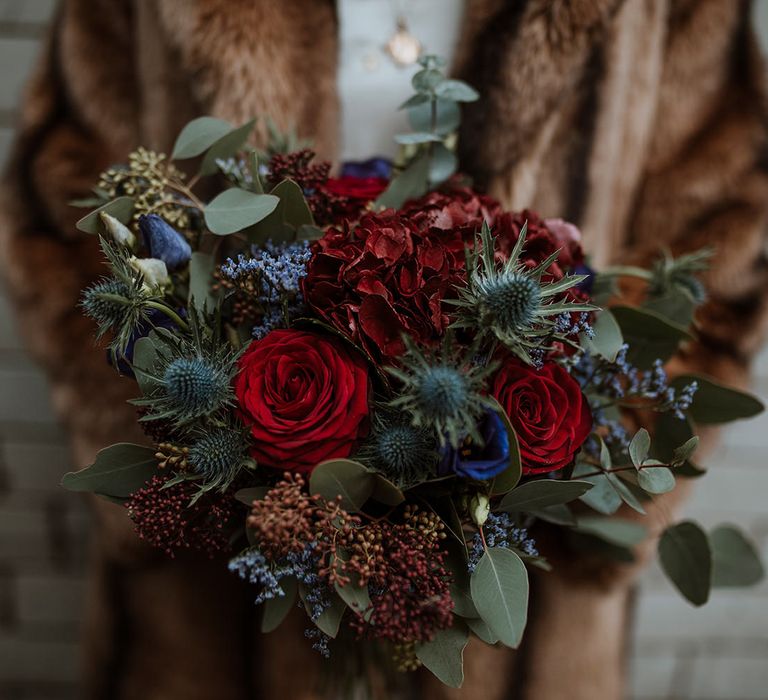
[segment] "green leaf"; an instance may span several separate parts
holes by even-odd
[[[488,625],[481,618],[470,618],[466,620],[466,622],[472,632],[480,639],[484,642],[491,645],[496,644],[499,640],[497,636],[492,631]]]
[[[314,219],[302,189],[294,180],[284,179],[273,188],[269,193],[280,198],[280,202],[277,209],[283,222],[297,229],[302,226],[314,226]]]
[[[189,303],[194,302],[194,306],[200,311],[206,310],[212,312],[217,306],[218,295],[213,292],[212,287],[215,264],[214,258],[211,254],[195,251],[191,257],[189,269]]]
[[[413,89],[420,93],[433,91],[444,79],[442,72],[432,69],[425,69],[417,72],[412,78],[411,82]]]
[[[382,504],[394,507],[405,501],[405,497],[403,493],[397,486],[380,474],[374,473],[374,486],[370,497]]]
[[[332,638],[336,637],[339,630],[342,617],[347,607],[346,603],[337,595],[330,595],[330,606],[326,608],[314,623],[320,630]],[[298,588],[300,597],[309,616],[310,614],[310,608],[307,602],[308,589],[304,584],[299,583]]]
[[[100,217],[100,213],[105,213],[115,218],[124,224],[128,224],[133,214],[134,206],[134,199],[127,196],[121,196],[99,207],[80,219],[76,224],[77,229],[84,232],[94,234],[104,234],[104,226]]]
[[[764,411],[764,405],[759,399],[751,394],[723,385],[707,377],[696,375],[683,375],[677,377],[671,382],[671,386],[678,390],[694,381],[698,383],[698,389],[693,397],[693,402],[688,412],[695,422],[701,424],[715,424],[724,423],[740,419],[750,418]]]
[[[638,496],[627,483],[620,478],[616,474],[610,473],[606,477],[624,502],[637,512],[644,515],[646,512]]]
[[[413,95],[404,102],[398,107],[398,110],[408,109],[432,101],[429,95],[422,93],[418,93]]]
[[[226,134],[230,132],[233,128],[229,122],[219,119],[207,116],[195,119],[188,123],[182,130],[176,140],[171,156],[172,160],[181,160],[199,156]]]
[[[504,495],[516,487],[522,475],[522,465],[520,453],[519,444],[516,433],[505,410],[495,398],[489,397],[494,405],[493,409],[500,417],[505,427],[509,441],[510,457],[509,467],[499,474],[491,480],[490,491],[491,495]]]
[[[681,342],[692,339],[686,328],[672,322],[657,312],[625,306],[616,306],[611,310],[622,332],[624,340],[629,346],[627,360],[642,370],[650,369],[657,358],[666,361],[675,353]]]
[[[219,235],[228,235],[244,229],[262,220],[275,210],[280,200],[275,195],[263,195],[255,194],[239,188],[231,188],[222,192],[205,207],[204,214],[206,224],[212,233]]]
[[[509,512],[534,511],[550,506],[569,502],[579,498],[594,486],[586,481],[558,481],[544,479],[525,483],[506,494],[499,505],[495,510]]]
[[[429,177],[430,185],[433,187],[447,180],[456,172],[458,165],[458,159],[454,153],[441,143],[435,145],[432,150],[429,163]]]
[[[157,382],[152,376],[152,369],[158,356],[158,350],[155,340],[156,336],[152,333],[148,334],[150,335],[139,338],[134,344],[132,367],[139,387],[143,395],[147,395],[157,386]]]
[[[79,471],[66,473],[61,482],[63,487],[71,491],[88,492],[116,498],[126,498],[143,487],[148,480],[157,473],[157,462],[154,448],[128,443],[119,443],[103,449],[99,452],[93,465]]]
[[[686,599],[696,606],[700,606],[707,602],[710,592],[712,576],[712,557],[709,541],[706,534],[697,523],[689,520],[669,527],[663,533],[657,545],[662,569]]]
[[[682,464],[691,458],[695,452],[698,446],[699,440],[698,436],[693,436],[680,446],[674,449],[671,462],[674,464]]]
[[[351,581],[343,586],[336,584],[335,589],[337,593],[350,609],[362,615],[371,608],[371,602],[367,586],[359,586]]]
[[[333,500],[338,496],[342,497],[341,506],[348,511],[356,511],[361,509],[364,504],[372,494],[375,486],[374,474],[367,469],[363,465],[349,459],[336,459],[320,463],[313,471],[310,477],[310,493],[319,494],[328,500]]]
[[[451,79],[447,79],[439,83],[435,89],[435,94],[441,98],[458,102],[472,102],[478,100],[479,96],[478,92],[465,82]]]
[[[611,515],[617,511],[623,501],[609,480],[602,474],[586,477],[582,475],[589,473],[594,473],[595,469],[591,464],[577,463],[573,474],[574,478],[592,483],[594,487],[580,497],[581,501],[599,513],[606,515]]]
[[[590,338],[585,333],[580,336],[581,344],[592,354],[596,354],[613,363],[624,342],[621,329],[612,313],[607,309],[598,313],[593,324],[594,337]]]
[[[249,487],[247,488],[239,489],[234,495],[236,500],[250,507],[255,500],[262,500],[270,489],[267,487]]]
[[[374,208],[390,208],[399,209],[407,201],[422,195],[428,190],[429,164],[428,154],[424,153],[414,160],[407,168],[392,179],[387,188],[374,203]]]
[[[417,646],[416,651],[416,656],[428,670],[432,672],[441,682],[450,687],[457,688],[461,686],[464,678],[463,669],[463,652],[468,642],[469,634],[467,627],[462,621],[455,619],[452,626],[443,630],[438,630],[433,640]]]
[[[644,428],[640,428],[633,437],[629,445],[629,454],[634,466],[639,467],[648,459],[651,441],[649,432]]]
[[[675,478],[671,471],[665,466],[646,466],[638,471],[637,476],[638,485],[646,492],[652,494],[661,494],[666,493],[674,489],[675,485]]]
[[[753,585],[759,582],[764,578],[765,572],[759,554],[754,546],[737,527],[730,525],[719,525],[709,534],[709,538],[712,554],[712,587],[744,587]]]
[[[229,158],[238,152],[245,144],[256,123],[256,119],[252,119],[238,128],[232,130],[222,136],[212,144],[205,154],[201,164],[200,171],[200,175],[210,175],[218,172],[217,160]]]
[[[399,134],[395,136],[395,140],[398,144],[405,145],[419,144],[433,142],[441,142],[442,140],[440,136],[427,132],[414,132],[410,133]]]
[[[568,505],[564,504],[557,504],[540,509],[531,511],[530,515],[549,523],[564,526],[574,526],[576,523],[576,519]]]
[[[679,289],[673,289],[668,293],[661,297],[651,298],[643,304],[643,308],[653,311],[661,315],[680,326],[687,327],[692,323],[696,304],[691,294]]]
[[[295,605],[298,587],[295,577],[285,577],[280,580],[280,586],[286,595],[265,601],[263,605],[263,613],[261,625],[261,632],[266,633],[274,631],[283,621],[291,610]]]
[[[461,117],[459,108],[455,101],[439,99],[436,102],[436,117],[434,133],[445,136],[456,131],[460,125]],[[408,110],[409,121],[413,130],[419,132],[432,132],[432,103],[424,103],[413,107]]]
[[[471,577],[471,592],[473,601],[481,617],[496,637],[508,647],[516,648],[521,641],[527,620],[529,586],[526,568],[520,557],[508,549],[502,548],[490,548],[484,553]]]
[[[647,535],[647,529],[642,525],[633,521],[616,518],[588,517],[580,517],[575,530],[580,533],[592,535],[612,544],[627,547],[631,547],[643,541]]]

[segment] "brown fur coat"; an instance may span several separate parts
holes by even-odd
[[[477,86],[484,98],[467,110],[461,143],[463,168],[512,208],[529,207],[578,222],[597,265],[618,259],[647,259],[662,245],[678,251],[709,245],[717,249],[717,264],[707,279],[710,294],[697,347],[678,363],[733,381],[741,381],[766,324],[768,166],[762,66],[749,24],[749,3],[741,0],[469,0],[454,72]],[[180,127],[191,117],[209,113],[237,122],[265,114],[313,139],[321,157],[334,158],[339,107],[335,90],[337,20],[334,0],[62,0],[46,49],[22,107],[20,130],[4,185],[0,255],[30,349],[50,374],[55,406],[70,430],[77,463],[87,464],[106,443],[137,438],[133,412],[123,402],[131,393],[130,381],[116,379],[92,344],[92,327],[76,308],[79,291],[103,270],[95,239],[78,234],[69,200],[84,195],[104,166],[122,159],[138,144],[167,150]],[[309,698],[319,664],[295,628],[259,640],[253,606],[220,562],[168,561],[139,547],[120,508],[100,503],[87,646],[88,696],[95,698]],[[534,580],[531,623],[522,647],[515,655],[473,641],[466,653],[467,680],[463,691],[449,691],[424,678],[421,697],[442,698],[611,700],[622,695],[624,647],[633,568],[591,567],[562,553],[557,572]]]

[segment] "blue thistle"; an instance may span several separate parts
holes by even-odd
[[[373,467],[389,478],[400,487],[408,487],[421,480],[432,471],[437,461],[436,440],[429,431],[406,424],[392,423],[377,418],[371,437],[359,455],[363,461],[369,461]]]
[[[478,297],[478,304],[483,323],[496,324],[507,332],[511,332],[519,328],[531,326],[535,319],[535,315],[541,301],[541,290],[539,284],[535,279],[520,272],[510,270],[493,277],[480,276],[476,281],[476,293]]]
[[[219,428],[205,434],[192,444],[189,450],[188,461],[194,471],[204,477],[206,484],[213,484],[227,487],[235,475],[246,455],[246,446],[239,432],[228,428]]]
[[[98,282],[84,291],[81,303],[84,313],[105,329],[121,326],[130,311],[132,294],[129,285],[119,279],[109,278]]]
[[[469,399],[469,389],[466,377],[453,367],[443,365],[428,368],[421,374],[415,376],[415,391],[420,408],[424,413],[433,417],[438,420],[443,420],[460,415],[467,407]]]
[[[191,418],[210,414],[226,400],[230,392],[228,376],[201,357],[179,357],[170,362],[164,371],[163,380],[168,397],[178,408],[179,412]]]

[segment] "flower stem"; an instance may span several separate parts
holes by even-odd
[[[172,309],[166,305],[160,302],[150,301],[146,301],[145,303],[147,307],[157,310],[163,313],[184,331],[189,331],[189,324],[184,320]]]

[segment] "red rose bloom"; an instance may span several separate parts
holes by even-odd
[[[325,190],[335,195],[357,201],[364,204],[374,200],[386,189],[388,182],[386,179],[378,177],[365,177],[343,176],[338,178],[329,178],[324,185]]]
[[[572,462],[576,453],[591,432],[593,422],[589,405],[578,384],[560,364],[548,363],[538,370],[510,357],[504,363],[492,381],[492,393],[506,411],[518,437],[524,474],[533,474],[553,471],[563,468]]]
[[[308,473],[322,460],[349,456],[356,442],[367,433],[369,386],[367,369],[363,360],[347,348],[341,340],[294,330],[274,330],[261,340],[252,342],[239,361],[239,372],[235,379],[235,391],[243,421],[250,427],[253,440],[252,455],[260,464],[301,473]]]
[[[453,293],[454,285],[462,281],[465,273],[463,244],[461,239],[436,229],[421,230],[409,218],[389,210],[364,216],[355,229],[329,229],[318,243],[302,284],[305,300],[318,315],[365,348],[374,357],[396,357],[404,351],[402,335],[406,333],[422,344],[430,345],[443,334],[450,321],[441,301]]]

